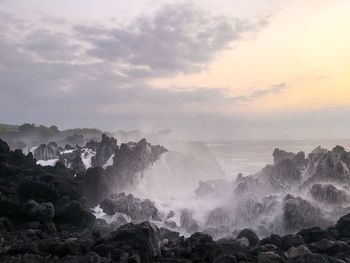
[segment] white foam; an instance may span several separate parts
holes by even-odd
[[[44,166],[55,166],[56,162],[57,164],[58,159],[51,159],[49,160],[38,160],[36,163],[36,164]]]
[[[105,164],[101,167],[104,168],[104,169],[109,166],[113,165],[113,159],[115,155],[116,154],[112,154]]]
[[[91,149],[85,148],[82,153],[81,156],[81,158],[84,164],[86,170],[87,169],[91,167],[91,158],[96,155],[96,152],[92,151]]]

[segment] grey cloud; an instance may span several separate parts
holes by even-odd
[[[272,94],[277,94],[281,93],[286,90],[289,86],[287,83],[283,82],[275,84],[274,84],[264,89],[260,89],[256,90],[250,94],[233,97],[230,97],[229,100],[233,102],[238,102],[240,101],[244,102],[248,102],[258,98],[266,96]]]
[[[23,40],[23,46],[26,50],[31,52],[38,56],[40,59],[51,60],[73,60],[77,55],[80,49],[80,45],[70,43],[70,37],[63,33],[54,32],[50,30],[44,29],[40,29],[32,32]]]
[[[110,29],[84,26],[80,25],[74,28],[80,33],[81,37],[94,46],[87,53],[102,60],[117,63],[128,64],[129,68],[120,68],[121,71],[130,76],[137,77],[155,77],[167,75],[174,75],[180,73],[190,73],[203,70],[219,51],[228,48],[232,42],[241,38],[244,33],[254,31],[263,24],[255,23],[211,15],[196,9],[193,5],[173,5],[167,4],[152,17],[140,17],[126,26],[121,26]]]

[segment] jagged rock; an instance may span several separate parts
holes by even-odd
[[[150,144],[144,139],[137,143],[127,144],[122,144],[119,149],[116,150],[113,160],[113,165],[103,169],[99,167],[91,168],[87,170],[86,174],[77,175],[77,180],[81,183],[84,195],[86,197],[87,203],[91,206],[95,206],[101,203],[104,199],[108,198],[111,192],[122,192],[135,185],[135,184],[139,178],[141,172],[147,168],[160,157],[160,155],[167,151],[163,146],[154,146]]]
[[[255,232],[250,229],[244,229],[238,234],[237,238],[243,238],[243,237],[247,238],[249,242],[249,246],[254,246],[259,243],[259,239]]]
[[[349,196],[344,190],[340,190],[338,189],[334,186],[330,184],[323,185],[321,184],[316,184],[312,186],[311,191],[310,189],[311,194],[316,201],[327,204],[332,204],[339,205],[349,200]]]
[[[328,150],[323,148],[320,146],[317,147],[309,154],[314,155],[322,155],[327,153],[328,151]]]
[[[273,153],[274,163],[275,165],[284,160],[288,160],[293,162],[296,167],[301,168],[305,167],[307,165],[307,161],[305,158],[305,154],[304,152],[300,152],[296,154],[289,152],[284,151],[277,148],[278,149],[275,149]]]
[[[227,225],[230,221],[230,213],[227,209],[223,208],[217,208],[215,209],[209,213],[208,218],[206,224],[206,226],[214,226]]]
[[[283,219],[284,227],[289,231],[296,231],[300,229],[315,226],[326,226],[330,223],[324,219],[324,216],[320,208],[304,199],[300,197],[295,197],[288,195],[284,198],[283,211]]]
[[[336,146],[331,150],[331,154],[334,159],[340,159],[341,156],[345,153],[346,153],[345,148],[341,146],[338,145]]]
[[[295,156],[295,154],[290,152],[287,152],[283,150],[281,150],[277,148],[276,148],[273,153],[274,163],[276,164],[281,161],[283,160],[290,159],[290,160],[294,158]]]
[[[109,174],[100,167],[93,168],[89,168],[85,174],[81,173],[77,174],[76,179],[80,182],[83,193],[89,206],[94,207],[100,203],[108,196],[110,191],[111,191],[113,179],[110,178]]]
[[[96,167],[98,166],[102,167],[115,152],[118,148],[116,139],[112,137],[110,138],[104,134],[103,133],[101,142],[96,145],[92,146],[96,149],[93,150],[96,152],[96,155],[92,157],[91,161],[92,167]]]
[[[100,205],[104,212],[110,215],[114,215],[116,213],[123,213],[130,217],[130,218],[136,222],[139,222],[147,220],[161,220],[159,215],[158,210],[154,205],[154,203],[147,199],[143,200],[136,198],[131,194],[127,195],[125,193],[121,193],[117,195],[113,195],[110,199],[105,199]]]
[[[66,167],[74,170],[76,174],[77,173],[80,172],[84,172],[86,169],[81,157],[81,150],[79,149],[75,149],[77,150],[68,150],[65,152],[61,153],[59,158],[59,162],[63,163]]]
[[[313,164],[311,164],[312,168],[308,168],[308,172],[312,176],[303,184],[309,184],[317,182],[317,183],[324,182],[333,182],[342,184],[346,184],[350,183],[350,177],[349,168],[344,162],[339,159],[334,158],[331,152],[327,152],[327,153],[318,158],[316,161],[312,161]]]
[[[183,210],[181,214],[180,222],[181,226],[181,228],[185,229],[187,233],[193,233],[199,230],[199,227],[195,220],[193,219],[190,211],[188,210]]]
[[[121,227],[116,231],[111,233],[108,239],[110,244],[113,248],[117,248],[131,255],[138,255],[143,263],[149,263],[154,262],[154,258],[161,255],[160,245],[161,243],[159,230],[157,226],[148,222],[144,222],[136,225],[132,223],[127,224]]]
[[[350,237],[350,214],[347,214],[339,219],[335,227],[337,229],[341,236]]]
[[[263,172],[266,176],[273,187],[276,187],[281,189],[285,188],[285,184],[289,185],[290,184],[295,184],[300,182],[302,178],[301,173],[301,172],[293,161],[289,159],[286,159],[279,161],[276,165],[272,166],[267,166],[267,167],[263,169]]]
[[[53,142],[51,142],[47,144],[42,144],[35,149],[34,154],[34,158],[38,160],[45,160],[58,159],[59,157],[60,152],[57,143]]]

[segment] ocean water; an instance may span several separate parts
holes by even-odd
[[[228,177],[233,179],[240,173],[246,176],[247,175],[253,174],[259,171],[268,164],[273,164],[273,158],[272,154],[275,148],[296,153],[303,150],[307,155],[318,146],[331,150],[334,146],[339,145],[350,151],[350,139],[335,139],[333,140],[285,140],[237,141],[225,141],[205,142],[206,145],[222,167]]]

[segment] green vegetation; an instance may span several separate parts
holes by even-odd
[[[19,127],[18,125],[12,125],[4,124],[0,124],[0,132],[17,132]]]

